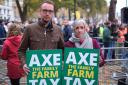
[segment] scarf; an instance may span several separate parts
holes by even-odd
[[[75,42],[75,47],[78,48],[84,48],[93,49],[93,44],[92,39],[88,34],[86,31],[82,37],[84,40],[81,45],[80,42],[80,38],[76,38],[74,33],[72,33],[72,37],[68,39],[70,40],[69,41],[73,42],[74,44]]]

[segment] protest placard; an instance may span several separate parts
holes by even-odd
[[[99,49],[90,49],[74,48],[65,48],[64,55],[64,65],[63,78],[62,85],[98,85],[98,68],[99,64],[98,66],[99,60]]]
[[[28,75],[27,76],[27,85],[61,85],[62,82],[61,81],[62,60],[62,50],[29,50],[28,52],[27,50],[26,57],[26,61],[28,68],[29,66],[30,71]]]

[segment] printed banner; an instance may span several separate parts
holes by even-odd
[[[99,59],[99,49],[89,49],[73,48],[65,48],[64,59],[64,65],[63,78],[62,85],[98,85],[98,69],[99,65],[98,67]]]
[[[27,51],[26,56],[26,61],[27,65],[30,69],[30,71],[27,77],[27,85],[61,85],[62,81],[61,83],[61,79],[62,75],[61,77],[62,65],[62,50],[29,50],[31,51]]]

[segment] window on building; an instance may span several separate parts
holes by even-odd
[[[2,10],[0,8],[0,14],[2,14]]]
[[[6,14],[6,9],[4,9],[4,14]]]
[[[7,12],[8,16],[10,14],[10,10],[8,10]]]
[[[4,20],[6,20],[6,17],[4,17]]]

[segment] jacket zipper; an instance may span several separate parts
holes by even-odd
[[[45,29],[44,36],[44,46],[45,48],[44,49],[48,48],[47,47],[47,43],[46,45],[47,41],[46,43],[47,33]]]

